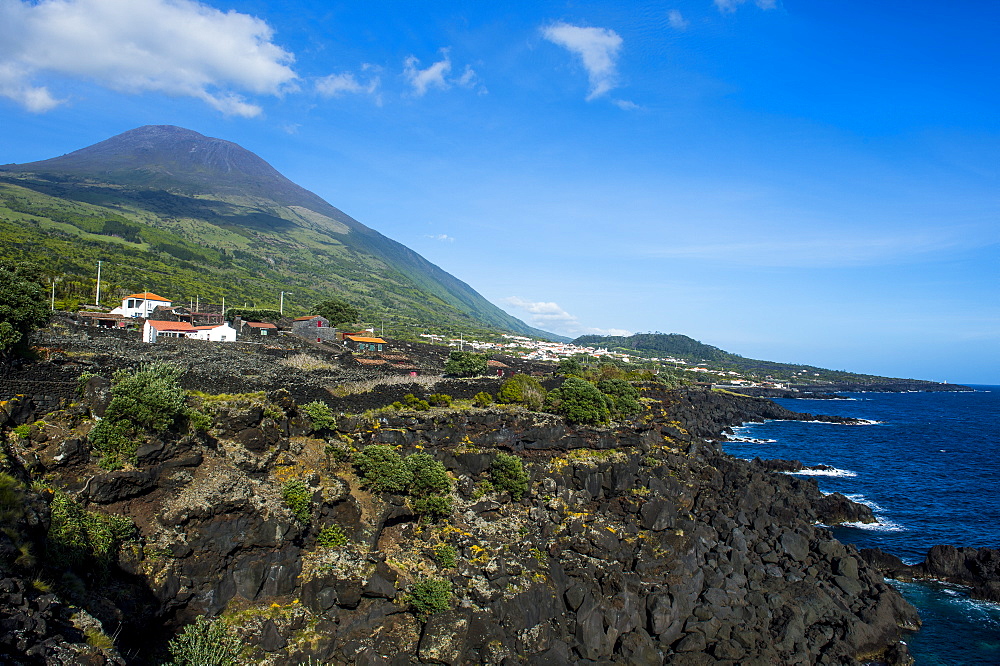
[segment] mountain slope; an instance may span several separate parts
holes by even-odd
[[[281,175],[263,159],[235,144],[174,126],[144,126],[63,156],[33,163],[0,166],[0,233],[6,256],[39,258],[53,275],[69,275],[61,291],[83,291],[95,261],[102,258],[112,264],[107,298],[146,288],[162,290],[178,300],[231,298],[273,307],[284,290],[291,310],[303,310],[319,299],[336,294],[358,302],[371,320],[386,316],[391,323],[416,329],[422,326],[503,330],[543,337],[558,337],[532,327],[500,310],[467,285],[401,244],[378,233]],[[127,267],[116,275],[116,265]]]

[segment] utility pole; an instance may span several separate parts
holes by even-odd
[[[98,262],[97,284],[96,293],[96,299],[95,304],[99,306],[100,304],[101,280],[101,268],[102,262],[100,259]]]
[[[292,292],[287,292],[281,291],[280,293],[280,297],[279,314],[283,315],[283,298],[285,293],[290,293]]]
[[[60,280],[53,276],[49,278],[51,285],[51,310],[55,310],[54,304],[55,298],[55,285]]]

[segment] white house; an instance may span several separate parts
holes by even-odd
[[[144,292],[127,296],[122,301],[122,306],[112,309],[111,314],[120,314],[126,317],[137,318],[144,318],[149,316],[153,309],[159,306],[170,307],[172,302],[151,292]]]
[[[235,342],[237,335],[236,329],[231,326],[227,323],[211,326],[195,326],[195,332],[188,334],[187,337],[215,342]]]
[[[155,343],[158,337],[187,337],[198,331],[190,323],[169,321],[151,320],[147,319],[143,325],[142,334],[142,340],[147,343]]]

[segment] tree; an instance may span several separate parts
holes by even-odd
[[[486,356],[471,352],[455,351],[451,351],[449,360],[446,363],[444,369],[446,374],[452,375],[458,377],[469,377],[483,375],[487,372],[488,365]]]
[[[544,402],[547,393],[538,380],[525,374],[519,373],[503,382],[497,395],[497,402],[511,404],[522,404],[532,410],[539,410]]]
[[[339,298],[332,298],[316,304],[313,308],[313,313],[321,316],[327,319],[332,326],[336,326],[347,323],[356,323],[360,317],[360,311],[353,305]]]
[[[549,393],[547,403],[555,412],[564,416],[571,424],[607,422],[610,418],[610,412],[608,404],[608,399],[595,385],[585,380],[575,377],[570,377],[558,388]]]
[[[627,381],[620,379],[603,379],[597,383],[597,388],[606,396],[613,419],[623,418],[641,411],[642,406],[639,400],[640,396],[638,389]]]
[[[0,359],[6,359],[23,354],[27,351],[31,333],[47,322],[49,314],[45,291],[39,282],[39,276],[36,268],[29,264],[17,264],[3,261],[0,265]]]

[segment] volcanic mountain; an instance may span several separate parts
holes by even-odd
[[[313,193],[291,182],[258,156],[236,144],[176,126],[143,126],[60,157],[25,164],[0,166],[0,256],[10,259],[30,259],[61,280],[56,289],[64,300],[83,300],[92,289],[95,262],[103,259],[106,305],[128,292],[152,290],[177,300],[200,299],[275,308],[281,291],[291,312],[303,314],[313,302],[336,295],[358,304],[368,320],[386,319],[395,329],[498,330],[550,338],[559,337],[534,328],[500,310],[466,284],[403,245],[362,224]]]

